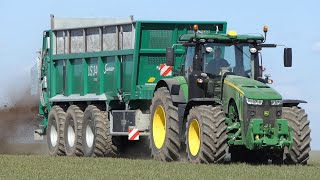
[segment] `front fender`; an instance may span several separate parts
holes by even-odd
[[[288,99],[284,99],[283,102],[283,107],[290,107],[297,106],[301,103],[308,103],[306,101],[302,100]]]

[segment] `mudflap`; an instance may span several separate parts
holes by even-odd
[[[36,141],[40,141],[44,140],[43,130],[41,129],[36,129],[34,132],[34,140]]]
[[[43,120],[44,116],[39,114],[35,117],[34,122],[35,122],[33,128],[34,126],[34,140],[36,141],[40,141],[44,140],[44,136],[46,135],[45,129],[46,127],[47,126],[43,124]]]

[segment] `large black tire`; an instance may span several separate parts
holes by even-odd
[[[221,106],[214,107],[210,105],[203,105],[197,106],[191,109],[187,118],[186,131],[186,150],[189,161],[195,163],[219,163],[223,162],[226,155],[228,146],[227,141],[227,135],[226,133],[227,127],[225,123],[225,115],[222,110]],[[198,128],[201,129],[197,132],[200,141],[199,143],[200,145],[197,151],[192,152],[189,145],[193,142],[189,142],[189,129],[191,124],[196,121],[198,124]],[[191,126],[191,129],[195,127],[196,126]]]
[[[83,156],[82,147],[82,137],[81,139],[82,123],[84,114],[82,110],[77,106],[75,105],[71,105],[68,109],[66,115],[66,119],[64,125],[64,132],[65,148],[65,152],[67,156]]]
[[[288,120],[289,124],[293,131],[292,130],[293,140],[293,145],[291,149],[285,149],[284,156],[284,162],[287,164],[298,164],[307,165],[307,163],[309,159],[309,154],[311,150],[310,144],[311,140],[311,139],[310,135],[311,131],[309,127],[310,122],[308,119],[304,109],[298,108],[300,107],[283,107],[282,110],[282,118]]]
[[[65,155],[64,141],[63,136],[63,129],[66,116],[66,114],[62,108],[58,106],[53,106],[50,112],[49,112],[47,128],[46,127],[48,149],[49,155],[54,156],[58,155],[60,156]]]
[[[105,156],[110,157],[115,157],[119,156],[120,151],[121,147],[120,137],[112,137],[110,133],[110,120],[107,112],[104,112],[105,116],[107,120],[106,125],[106,149]]]
[[[107,129],[105,113],[104,112],[99,110],[97,107],[93,105],[89,105],[86,109],[84,113],[82,128],[82,147],[83,155],[86,157],[104,157],[107,151],[106,147],[107,145],[107,134],[106,136]]]
[[[155,160],[166,161],[174,161],[178,159],[180,155],[179,153],[181,145],[179,138],[179,132],[178,111],[178,107],[174,106],[172,101],[171,96],[167,88],[161,87],[155,91],[150,108],[151,113],[150,120],[150,133],[149,137],[150,145],[151,155]],[[155,112],[158,107],[164,111],[165,130],[165,134],[163,143],[156,143],[161,145],[156,145],[154,138],[158,138],[158,134],[154,134],[154,130],[153,125],[154,127]]]

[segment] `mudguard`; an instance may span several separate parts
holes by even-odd
[[[167,87],[171,95],[172,101],[175,103],[186,103],[187,101],[187,92],[184,92],[183,88],[182,86],[184,85],[183,82],[180,81],[180,82],[175,78],[169,78],[167,79],[163,79],[158,82],[156,87],[155,90],[155,92],[158,88],[163,87]]]
[[[307,101],[302,100],[288,99],[284,99],[283,102],[283,107],[290,107],[297,106],[301,103],[307,103]]]

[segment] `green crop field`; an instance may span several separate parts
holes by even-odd
[[[311,164],[307,166],[285,166],[263,165],[233,164],[224,164],[220,165],[212,164],[207,165],[203,164],[193,164],[182,162],[166,163],[150,160],[116,159],[108,158],[88,158],[66,157],[53,157],[42,155],[0,155],[0,179],[133,179],[221,179],[282,179],[320,179],[320,152],[312,154]]]

